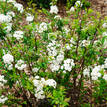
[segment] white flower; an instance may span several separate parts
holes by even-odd
[[[44,31],[46,31],[48,28],[46,23],[44,22],[42,22],[39,27],[38,32],[41,33]]]
[[[19,70],[23,70],[27,67],[26,63],[25,65],[23,60],[19,60],[18,60],[16,65],[15,63],[15,68],[17,68]]]
[[[52,86],[52,87],[56,88],[57,83],[56,82],[56,81],[52,79],[48,79],[47,81],[46,79],[46,85]]]
[[[70,9],[71,12],[74,12],[75,10],[76,9],[72,6]]]
[[[35,94],[35,97],[38,99],[36,100],[43,99],[45,98],[44,92],[43,91],[39,91],[39,92]]]
[[[7,15],[9,15],[13,17],[15,16],[15,13],[13,11],[9,11],[8,13],[7,11]]]
[[[38,86],[39,84],[39,80],[35,80],[37,79],[33,80],[34,86]]]
[[[90,69],[86,68],[85,70],[84,68],[83,74],[84,76],[88,76],[89,78],[90,74]]]
[[[64,70],[63,73],[66,73],[66,70]]]
[[[64,55],[63,54],[59,54],[56,59],[58,63],[61,63],[64,59]]]
[[[9,54],[5,54],[3,57],[3,60],[5,64],[10,64],[14,61],[14,57],[13,56]]]
[[[35,79],[39,79],[40,78],[37,74],[37,76],[35,76]]]
[[[83,46],[88,46],[90,43],[91,42],[87,40],[83,40],[82,43]]]
[[[107,36],[107,32],[103,32],[102,36],[103,34],[103,36]]]
[[[107,57],[104,62],[104,68],[107,68]]]
[[[104,44],[103,43],[104,48],[107,48],[107,39],[105,39]]]
[[[57,54],[56,45],[55,47],[56,42],[55,41],[51,41],[53,42],[48,44],[50,45],[47,46],[48,55],[51,56],[56,56]]]
[[[23,34],[25,34],[21,31],[15,31],[13,35],[13,37],[14,37],[18,40],[22,38],[23,38]]]
[[[74,44],[75,42],[73,38],[71,36],[70,43]]]
[[[77,6],[75,7],[79,7],[80,6],[81,8],[83,4],[79,1],[76,1],[75,5]]]
[[[8,101],[8,98],[3,95],[1,96],[0,97],[0,103],[3,103],[4,104],[7,99]]]
[[[26,21],[30,22],[33,21],[34,17],[34,16],[28,13],[26,19]]]
[[[107,74],[104,74],[103,79],[107,80]]]
[[[4,75],[0,75],[0,82],[5,83],[8,81],[4,79]]]
[[[58,71],[60,67],[60,65],[56,63],[52,63],[51,65],[50,63],[50,68],[52,71],[53,72]]]
[[[39,79],[39,76],[35,77],[35,79],[33,81],[35,88],[36,86],[35,93],[35,98],[36,96],[37,100],[42,99],[46,98],[45,97],[43,89],[43,87],[45,84],[45,79],[43,78],[40,79],[42,80],[36,80]]]
[[[92,76],[92,80],[98,80],[98,76]]]
[[[11,21],[12,21],[12,17],[9,15],[0,14],[0,23],[5,23],[3,22],[8,23]]]
[[[37,99],[37,100],[42,99],[46,98],[45,97],[45,95],[41,95],[40,91],[39,93],[36,93],[35,96]]]
[[[68,65],[71,61],[71,59],[68,59],[64,60],[65,65],[67,63]]]
[[[72,70],[72,67],[68,64],[64,64],[64,66],[65,70],[70,71]]]
[[[73,66],[75,66],[74,61],[73,59],[66,59],[65,61],[64,59],[64,64],[63,65],[65,70],[70,71],[71,71]]]
[[[58,13],[58,9],[56,5],[52,6],[50,8],[50,13],[54,13],[57,14]]]
[[[63,29],[66,34],[68,34],[70,31],[71,30],[67,27],[69,26],[64,26]]]
[[[8,34],[12,29],[12,23],[7,23],[7,26],[4,28]]]
[[[105,23],[101,26],[103,26],[103,28],[107,28],[107,23]]]
[[[0,88],[4,86],[4,84],[8,81],[4,79],[4,75],[0,75]]]
[[[38,72],[39,69],[37,68],[33,68],[32,71],[37,72]]]
[[[53,18],[56,19],[60,19],[61,21],[61,16],[59,15],[57,15]]]
[[[46,98],[45,97],[43,89],[43,87],[49,85],[47,86],[51,86],[55,88],[56,88],[57,83],[56,82],[55,80],[51,79],[46,80],[43,78],[39,79],[41,80],[36,80],[40,78],[39,77],[38,75],[37,78],[34,79],[33,82],[36,89],[35,90],[35,98],[36,96],[37,100],[42,99]]]
[[[23,5],[19,3],[12,3],[14,4],[14,8],[15,6],[18,10],[18,12],[19,10],[21,14],[23,11]]]
[[[64,68],[64,66],[61,66],[62,71]]]
[[[101,73],[99,71],[101,70],[101,66],[95,66],[92,71],[91,73],[92,79],[93,80],[97,80],[99,76],[100,77],[101,77]]]
[[[14,69],[13,68],[13,64],[10,64],[7,69],[10,70]]]
[[[69,44],[66,44],[65,47],[67,50],[71,50],[71,48]]]
[[[49,56],[56,56],[57,54],[57,50],[56,49],[48,52]]]

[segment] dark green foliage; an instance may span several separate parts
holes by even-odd
[[[6,35],[6,33],[4,29],[3,31],[1,24],[0,27],[0,39],[2,39],[3,40]]]
[[[49,8],[50,6],[51,0],[23,0],[28,2],[32,1],[33,4],[34,2],[37,6],[39,8],[43,7],[44,8]]]
[[[36,4],[38,8],[43,8],[41,7],[46,8],[48,8],[49,10],[50,4],[51,2],[55,3],[54,2],[57,4],[63,4],[67,6],[67,8],[71,8],[69,7],[74,6],[76,1],[80,1],[78,0],[57,0],[57,3],[56,0],[23,0],[28,2],[33,1],[31,2]],[[90,2],[89,2],[85,0],[81,0],[81,1],[83,5],[83,7],[81,8],[90,7]]]

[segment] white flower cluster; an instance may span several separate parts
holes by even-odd
[[[106,47],[107,49],[107,38],[106,38],[103,45],[105,49]]]
[[[7,99],[8,101],[8,98],[3,95],[1,96],[0,97],[0,103],[4,104]]]
[[[8,23],[5,25],[8,25],[4,28],[8,34],[12,29],[12,23]]]
[[[10,64],[14,61],[14,57],[13,56],[9,54],[5,54],[3,57],[3,60],[5,64]]]
[[[1,1],[9,3],[11,3],[15,6],[13,7],[16,7],[21,14],[24,10],[23,7],[23,5],[21,4],[16,2],[16,0],[1,0]]]
[[[12,21],[12,17],[9,15],[0,14],[0,23],[10,23],[8,22]]]
[[[23,60],[18,60],[16,65],[15,63],[15,68],[17,68],[19,70],[24,70],[27,66],[24,62]]]
[[[34,85],[36,88],[35,97],[38,99],[44,99],[45,97],[43,89],[44,86],[52,86],[52,87],[56,88],[57,83],[56,82],[55,80],[51,79],[45,80],[44,78],[38,79],[41,77],[38,76],[37,75],[33,81]]]
[[[101,77],[101,73],[99,71],[101,70],[101,66],[99,65],[100,66],[95,66],[92,71],[91,74],[92,80],[98,80],[99,77]]]
[[[40,33],[42,33],[42,32],[47,30],[48,28],[46,23],[44,22],[42,22],[39,27],[38,29],[37,27],[37,31]]]
[[[107,82],[107,74],[104,74],[103,79],[105,79]]]
[[[15,31],[13,35],[13,37],[14,37],[18,40],[22,39],[24,34],[23,31]]]
[[[5,14],[7,15],[1,14],[0,15],[0,23],[5,23],[6,25],[6,27],[4,27],[4,31],[5,29],[8,34],[12,29],[12,23],[9,23],[12,21],[12,17],[16,16],[14,15],[16,14],[12,11],[10,11]]]
[[[89,66],[89,67],[84,69],[83,72],[84,78],[85,76],[89,77],[91,72],[90,73],[90,69],[91,69],[93,68]]]
[[[103,28],[107,28],[107,23],[105,23],[101,26],[103,26]]]
[[[54,6],[51,6],[50,9],[50,13],[52,13],[53,15],[53,13],[57,14],[58,12],[58,8],[55,4]]]
[[[49,79],[45,81],[47,86],[53,86],[51,87],[56,88],[57,83],[56,82],[54,79]]]
[[[107,36],[107,32],[103,32],[102,36],[103,34],[103,36]]]
[[[13,65],[12,62],[14,61],[14,57],[13,56],[9,54],[5,54],[3,57],[3,60],[6,65],[6,67],[8,70],[12,70],[13,69]]]
[[[33,21],[34,17],[34,16],[28,13],[27,14],[26,21],[30,22]]]
[[[49,68],[50,68],[52,72],[58,71],[60,69],[60,65],[64,58],[64,54],[60,46],[62,46],[60,44],[56,43],[57,42],[53,40],[50,44],[49,42],[49,46],[48,44],[47,48],[49,59],[48,59],[50,63]]]
[[[66,43],[64,48],[67,50],[71,50],[72,47],[75,46],[75,42],[73,38],[74,37],[71,37],[70,42],[71,43]]]
[[[61,20],[62,19],[60,15],[56,15],[54,18],[54,19]]]
[[[16,2],[12,4],[15,6],[13,7],[16,7],[21,14],[24,10],[23,7],[23,5],[21,4]]]
[[[62,28],[65,33],[68,34],[70,31],[69,27],[67,26],[65,26]]]
[[[39,80],[35,78],[33,81],[35,88],[36,86],[35,97],[38,99],[44,99],[45,97],[43,89],[45,79],[43,78],[40,80]]]
[[[60,69],[60,65],[56,62],[52,62],[54,63],[50,64],[50,66],[49,66],[52,72],[58,71]]]
[[[56,56],[57,55],[57,51],[56,46],[57,48],[56,44],[56,40],[55,42],[54,40],[50,43],[49,44],[47,47],[48,55],[51,56]]]
[[[52,61],[51,62],[50,66],[49,66],[52,72],[58,71],[60,69],[60,65],[64,59],[64,53],[61,53],[56,57],[57,58]]]
[[[82,7],[83,3],[82,5],[81,1],[76,1],[75,3],[76,7]]]
[[[31,70],[34,72],[38,72],[39,68],[36,68],[36,67]]]
[[[12,70],[13,68],[13,64],[8,64],[10,65],[6,65],[6,66],[8,70]]]
[[[103,70],[105,69],[103,68],[107,68],[107,59],[106,57],[104,64],[102,65],[95,66],[93,69],[91,66],[85,69],[84,68],[83,75],[88,77],[91,76],[92,80],[98,80],[99,77],[101,77],[101,75],[100,71]],[[106,80],[107,80],[107,74],[104,74],[103,78]],[[89,71],[92,70],[92,72]]]
[[[104,68],[107,68],[107,57],[104,62]]]
[[[70,50],[71,50],[72,44],[67,44],[69,43],[65,44],[65,49]]]
[[[76,1],[75,4],[76,7],[82,7],[83,5],[80,1]],[[70,12],[74,12],[75,10],[76,9],[72,6],[70,9]]]
[[[0,87],[4,86],[4,84],[8,81],[6,80],[5,80],[3,75],[0,75]]]
[[[15,17],[15,13],[13,11],[9,11],[8,13],[7,11],[7,15],[10,15],[11,17]]]
[[[90,45],[90,41],[88,40],[83,40],[81,43],[82,46],[86,46]]]
[[[62,70],[64,70],[64,72],[69,71],[70,72],[71,71],[73,66],[75,66],[74,60],[72,59],[68,59],[64,60],[64,63],[61,67]]]
[[[72,6],[70,9],[70,12],[74,12],[75,10],[76,9]]]

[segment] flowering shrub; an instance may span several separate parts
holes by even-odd
[[[80,10],[83,5],[81,2],[76,2],[74,7],[72,7],[68,12],[68,16],[63,18],[58,15],[58,6],[54,5],[50,7],[50,11],[43,9],[43,11],[46,15],[47,22],[35,21],[35,15],[24,9],[22,5],[13,0],[0,0],[0,54],[0,69],[1,73],[0,78],[0,103],[2,107],[2,105],[15,106],[25,106],[34,107],[38,106],[42,107],[42,102],[47,106],[45,107],[51,106],[58,107],[79,106],[83,107],[85,106],[89,107],[97,105],[105,104],[107,99],[107,83],[107,60],[106,56],[107,40],[107,19],[102,19],[98,12],[94,17],[91,9]]]

